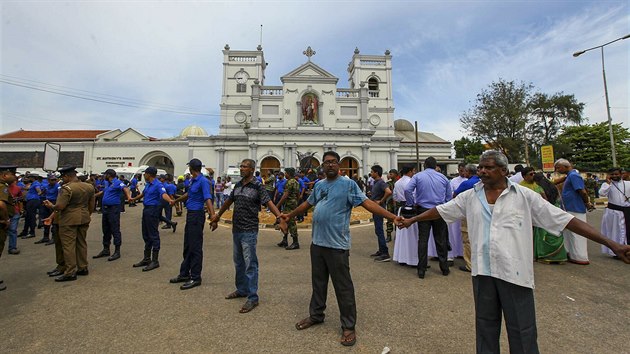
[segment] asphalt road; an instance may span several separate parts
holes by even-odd
[[[205,231],[203,285],[185,292],[167,281],[177,275],[182,255],[183,217],[176,218],[180,223],[176,234],[168,230],[162,232],[161,268],[146,273],[130,266],[142,257],[143,243],[140,234],[140,206],[122,215],[123,241],[122,258],[113,262],[90,258],[101,250],[100,230],[101,216],[94,214],[88,238],[91,273],[75,282],[56,283],[44,273],[54,267],[54,246],[35,245],[32,239],[17,241],[22,253],[16,256],[4,254],[0,260],[0,278],[4,279],[8,289],[0,293],[0,347],[2,352],[82,352],[87,353],[132,352],[293,353],[311,352],[322,353],[348,352],[381,353],[386,346],[394,353],[474,353],[474,314],[470,275],[455,269],[446,277],[442,276],[435,262],[424,280],[417,279],[414,268],[391,263],[374,263],[369,256],[377,247],[372,225],[353,226],[352,233],[351,270],[356,290],[358,314],[357,343],[353,348],[341,347],[339,316],[332,285],[329,289],[327,316],[325,324],[298,332],[293,325],[307,315],[310,296],[309,230],[300,230],[302,250],[287,251],[276,246],[280,238],[277,231],[266,229],[259,233],[258,255],[260,262],[260,306],[247,314],[238,314],[243,299],[225,300],[224,296],[235,289],[230,226],[220,226],[216,232]],[[591,266],[535,264],[537,286],[535,291],[540,350],[544,353],[629,353],[628,338],[630,331],[630,266],[600,254],[598,245],[591,243],[589,247]],[[599,227],[602,211],[598,210],[588,215],[590,224]],[[504,329],[501,341],[503,351],[508,353],[507,340]],[[464,261],[456,259],[456,268]]]

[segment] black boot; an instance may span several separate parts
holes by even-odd
[[[283,237],[282,241],[276,245],[279,247],[286,247],[288,246],[288,242],[287,241],[288,236],[286,233]]]
[[[151,250],[149,249],[150,250],[145,249],[144,252],[144,257],[140,262],[133,264],[133,267],[143,267],[148,265],[151,261]]]
[[[298,249],[300,248],[298,240],[298,236],[291,236],[293,240],[292,244],[284,249],[288,250],[293,250]]]
[[[121,255],[120,254],[120,246],[118,245],[119,246],[115,246],[115,250],[113,254],[109,257],[108,256],[108,261],[113,261],[119,259]]]
[[[150,271],[154,269],[159,268],[160,265],[159,264],[158,258],[159,254],[159,250],[153,250],[152,255],[152,259],[150,263],[145,267],[144,266],[143,271]]]
[[[110,253],[109,246],[104,246],[104,247],[100,253],[92,257],[94,259],[105,257],[111,256],[110,255]]]

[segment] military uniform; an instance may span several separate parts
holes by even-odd
[[[291,178],[287,180],[284,191],[286,193],[288,193],[286,198],[283,204],[283,213],[287,214],[291,212],[297,208],[299,202],[300,194],[300,186],[298,181],[294,178]],[[285,234],[282,241],[277,246],[284,247],[288,250],[298,249],[299,247],[297,226],[295,221],[292,217],[288,224],[288,233],[286,236]],[[287,240],[287,235],[290,234],[293,240],[292,244],[288,246]]]
[[[9,184],[3,178],[0,182],[0,205],[3,209],[0,209],[0,218],[2,222],[0,225],[0,258],[2,256],[8,233],[9,225],[11,218],[15,213],[15,209],[13,205],[13,199],[9,192]],[[14,174],[16,170],[16,166],[0,166],[0,172],[9,172]],[[6,285],[0,279],[0,291],[4,290],[6,289]]]
[[[594,204],[595,202],[596,195],[596,191],[597,187],[598,187],[597,182],[594,178],[591,177],[584,180],[584,185],[587,193],[589,197],[589,201]]]
[[[93,186],[87,183],[78,181],[73,181],[63,185],[59,192],[57,204],[65,206],[59,213],[59,236],[63,249],[63,256],[65,263],[64,276],[75,276],[78,271],[86,273],[88,265],[87,256],[87,244],[86,242],[87,232],[91,218],[89,205],[94,202],[94,190]]]

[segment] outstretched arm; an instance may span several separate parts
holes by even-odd
[[[630,245],[622,245],[611,240],[606,237],[590,225],[574,217],[567,225],[566,228],[593,241],[601,244],[609,248],[622,260],[626,263],[630,264]]]

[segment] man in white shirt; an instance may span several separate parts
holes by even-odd
[[[630,181],[623,181],[621,178],[622,172],[620,168],[616,167],[609,170],[607,180],[600,188],[599,195],[608,198],[608,204],[603,216],[601,224],[601,232],[613,241],[623,244],[628,244],[630,241]],[[617,257],[609,247],[602,246],[602,252],[611,256]]]
[[[519,164],[514,167],[515,173],[508,179],[516,184],[518,184],[523,181],[523,177],[521,173],[522,169],[523,171],[524,166],[520,164]]]
[[[399,222],[399,226],[406,227],[417,221],[442,218],[448,222],[467,218],[472,251],[472,274],[476,321],[476,349],[478,353],[500,353],[499,343],[502,315],[506,321],[510,353],[538,353],[537,336],[533,290],[534,286],[532,226],[538,226],[556,234],[566,228],[610,248],[625,262],[630,264],[630,246],[620,244],[608,239],[589,225],[547,202],[537,193],[515,184],[507,179],[507,159],[503,153],[491,150],[483,153],[480,160],[478,173],[482,183],[460,194],[449,202],[437,206],[416,217]]]

